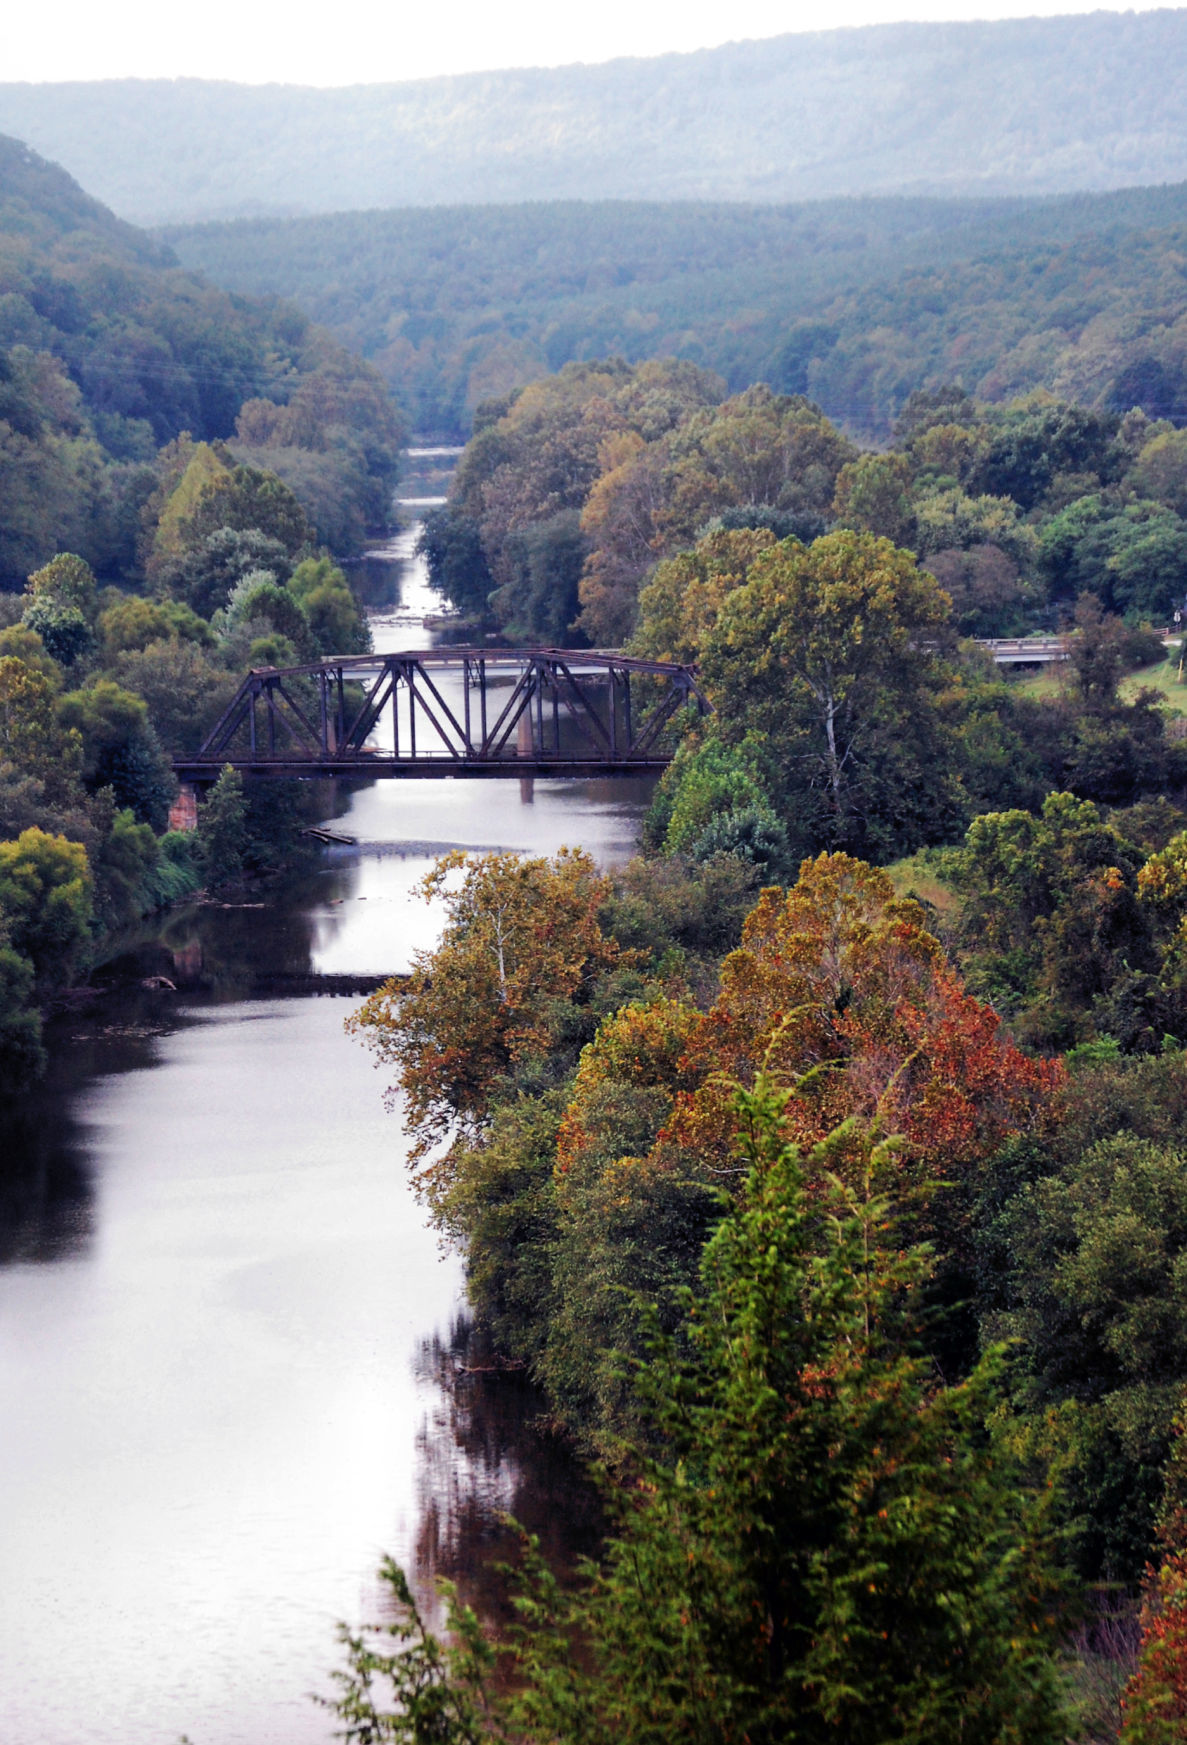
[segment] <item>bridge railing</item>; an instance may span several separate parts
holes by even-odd
[[[496,650],[483,648],[418,650],[339,658],[297,667],[252,670],[195,756],[174,763],[183,781],[210,780],[225,763],[261,775],[500,773],[504,774],[644,771],[664,767],[672,752],[666,733],[681,708],[709,709],[692,667],[637,659],[613,652],[546,649]]]

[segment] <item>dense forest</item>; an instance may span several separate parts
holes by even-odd
[[[443,941],[359,1010],[353,1026],[392,1074],[424,1203],[461,1250],[492,1360],[531,1374],[555,1418],[605,1472],[608,1538],[574,1590],[557,1584],[526,1542],[513,1628],[492,1644],[455,1590],[448,1645],[427,1633],[398,1568],[386,1566],[396,1622],[345,1638],[338,1715],[375,1740],[435,1718],[444,1739],[1118,1740],[1140,1745],[1180,1738],[1187,1714],[1183,1431],[1187,1354],[1182,1338],[1187,812],[1183,679],[1148,623],[1183,605],[1187,436],[1169,421],[1083,408],[1042,393],[990,408],[953,386],[910,396],[886,452],[861,451],[810,400],[757,386],[735,396],[689,362],[574,364],[484,410],[424,546],[458,603],[525,637],[577,635],[697,666],[713,713],[690,723],[650,806],[641,857],[611,876],[575,849],[547,859],[448,857],[427,882],[448,906]],[[968,637],[1042,622],[1064,627],[1066,663],[1053,680],[1009,680]]]
[[[952,385],[908,397],[888,451],[863,451],[805,395],[777,395],[762,383],[728,397],[719,378],[684,361],[578,363],[486,406],[458,465],[448,503],[425,522],[423,541],[434,579],[460,610],[489,618],[511,638],[559,642],[577,635],[600,647],[634,642],[642,653],[693,660],[723,594],[741,575],[734,560],[722,560],[715,585],[696,595],[699,618],[691,619],[689,584],[700,537],[750,528],[752,541],[794,535],[807,541],[838,526],[888,537],[920,558],[950,591],[953,630],[967,636],[1009,635],[1070,620],[1080,594],[1095,594],[1108,612],[1133,621],[1166,622],[1187,593],[1183,481],[1187,434],[1141,411],[1090,411],[1042,392],[990,407]]]
[[[1187,61],[1187,19],[1180,10],[969,22],[917,23],[792,34],[684,54],[331,89],[186,79],[0,85],[0,125],[62,164],[126,218],[146,222],[467,202],[576,199],[793,200],[848,194],[1056,192],[1180,180],[1187,174],[1183,69]]]
[[[90,966],[110,935],[165,901],[282,860],[312,799],[287,789],[249,795],[229,774],[210,798],[195,836],[169,831],[173,755],[194,751],[249,664],[284,664],[368,647],[368,629],[336,557],[357,553],[368,529],[386,527],[403,426],[378,375],[292,307],[225,294],[177,267],[168,251],[88,198],[66,174],[13,141],[0,141],[0,1091],[19,1086],[41,1061],[41,1010]]]
[[[478,404],[572,361],[616,355],[628,360],[677,355],[718,372],[734,392],[762,379],[787,392],[807,392],[853,432],[882,440],[911,390],[953,380],[991,400],[1043,386],[1083,402],[1181,417],[1187,409],[1176,326],[1187,307],[1182,260],[1187,184],[1042,200],[853,199],[788,206],[605,203],[347,213],[306,220],[255,219],[169,230],[166,237],[187,264],[242,292],[290,295],[378,367],[423,436],[463,440]]]

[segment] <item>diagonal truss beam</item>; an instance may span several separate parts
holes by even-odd
[[[680,709],[691,704],[704,714],[709,708],[692,667],[634,659],[615,652],[544,649],[481,649],[411,651],[373,656],[340,657],[300,667],[249,672],[194,759],[177,760],[178,771],[198,780],[225,762],[262,774],[274,772],[367,774],[432,773],[432,766],[517,775],[528,762],[537,770],[661,768],[670,755],[662,734]],[[631,697],[634,678],[661,693],[646,711]],[[384,751],[370,742],[390,708],[393,748]],[[462,681],[460,707],[453,702],[440,681],[451,674]],[[311,705],[302,698],[302,684],[312,681],[316,692]],[[401,744],[401,697],[408,728],[407,744]],[[266,750],[261,748],[258,713],[265,715]],[[511,679],[510,691],[496,711],[497,693]],[[551,711],[551,733],[546,736],[546,704]]]

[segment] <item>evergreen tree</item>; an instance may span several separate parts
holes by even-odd
[[[215,886],[235,883],[242,876],[248,849],[247,804],[242,776],[229,765],[225,765],[201,809],[198,828],[198,857],[208,884]]]

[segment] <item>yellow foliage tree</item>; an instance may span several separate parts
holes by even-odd
[[[407,984],[387,983],[348,1020],[348,1031],[361,1033],[380,1061],[398,1070],[391,1095],[402,1094],[405,1125],[413,1137],[412,1157],[430,1201],[451,1176],[450,1152],[425,1168],[430,1151],[452,1136],[472,1141],[488,1121],[496,1089],[518,1061],[548,1051],[561,1008],[588,1000],[598,976],[632,958],[602,931],[598,915],[611,887],[585,851],[563,849],[550,859],[495,853],[471,858],[459,851],[443,857],[419,887],[426,900],[442,899],[447,919],[437,950],[418,952]]]

